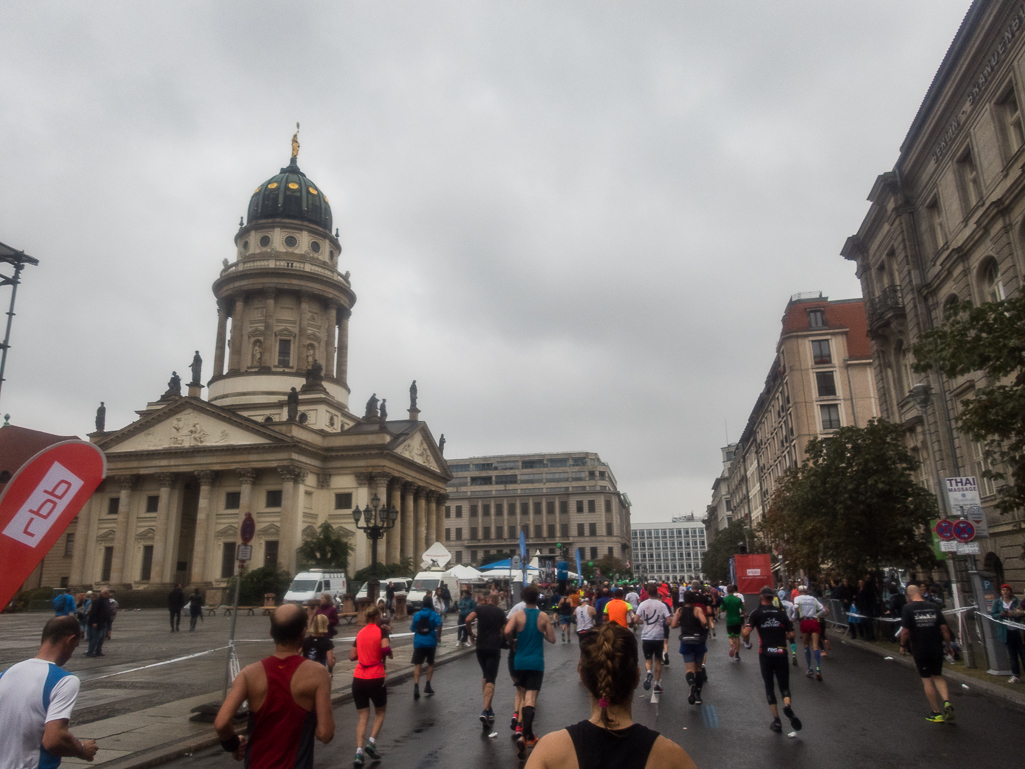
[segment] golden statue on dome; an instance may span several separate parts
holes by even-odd
[[[294,161],[297,157],[299,152],[300,145],[298,139],[299,126],[300,126],[298,121],[296,125],[297,129],[296,132],[293,136],[291,140],[292,150],[292,154],[291,156]]]

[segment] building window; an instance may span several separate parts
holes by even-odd
[[[478,505],[474,504],[470,505],[469,512],[470,517],[478,517]]]
[[[447,528],[446,528],[444,533],[445,535],[445,540],[446,542],[451,541],[451,529]]]
[[[456,541],[462,541],[463,537],[462,538],[463,529],[461,528],[456,528],[455,531],[455,537]]]
[[[146,506],[145,513],[157,513],[159,504],[159,496],[155,495],[148,495],[146,498]]]
[[[610,499],[606,499],[604,500],[604,504],[605,512],[607,513],[611,513],[612,511],[612,503]]]
[[[456,505],[455,508],[455,517],[458,518],[462,518],[462,506],[460,505]]]
[[[547,515],[551,516],[555,515],[555,500],[548,500],[546,503],[546,511]]]
[[[815,373],[818,395],[820,397],[835,397],[837,393],[833,371],[824,371]]]
[[[470,540],[478,540],[478,527],[470,527],[469,532],[469,536]]]
[[[547,535],[549,538],[553,538],[556,536],[555,532],[556,528],[556,524],[547,524]]]
[[[1013,156],[1025,141],[1025,132],[1013,85],[1011,83],[998,100],[997,105],[1000,114],[1006,148],[1008,157]]]
[[[811,343],[812,347],[813,365],[822,365],[831,364],[832,362],[829,340],[813,340]]]
[[[490,504],[482,504],[482,516],[490,517],[491,513],[491,508]]]
[[[291,362],[291,339],[280,339],[278,342],[278,356],[277,365],[280,367],[289,367]]]
[[[446,505],[445,508],[445,518],[448,519],[451,517],[451,506]]]
[[[826,326],[824,309],[807,310],[808,321],[811,328],[822,328]]]
[[[500,526],[496,526],[494,529],[494,533],[495,539],[501,539],[503,536],[504,527]]]
[[[455,550],[455,562],[459,564],[461,564],[463,559],[462,560],[462,555],[463,555],[462,551],[457,550],[456,552]]]
[[[521,502],[520,507],[520,514],[525,517],[529,515],[529,502]]]
[[[577,500],[576,503],[576,512],[579,513],[583,513],[584,511],[584,501],[582,500]]]
[[[564,539],[569,537],[569,523],[563,523],[559,525],[560,527],[560,537]]]
[[[493,480],[492,476],[480,476],[476,477],[470,477],[470,486],[478,486],[493,485]]]
[[[597,522],[592,522],[588,524],[588,532],[589,536],[597,536]]]
[[[946,242],[946,235],[943,223],[942,209],[940,205],[940,201],[938,196],[934,196],[925,207],[926,218],[935,251],[938,251]]]
[[[564,500],[559,500],[559,511],[560,515],[564,515],[568,514],[568,501]]]
[[[278,560],[279,542],[275,540],[269,540],[264,543],[264,567],[277,568]]]
[[[596,513],[596,500],[592,499],[587,501],[588,513]]]
[[[614,547],[609,545],[608,550],[608,554],[610,557],[614,556]]]
[[[472,563],[476,563],[477,561],[477,550],[471,550],[470,553],[470,562]]]
[[[65,541],[64,557],[72,557],[73,553],[73,549],[75,537],[75,533],[67,533]]]
[[[535,501],[533,504],[533,511],[535,516],[540,517],[542,514],[542,503],[539,501]]]
[[[503,515],[503,503],[495,503],[495,515],[498,516]]]
[[[980,271],[980,275],[984,302],[999,302],[1004,301],[1005,297],[1004,287],[1000,278],[999,269],[995,259],[990,258],[985,263]]]
[[[539,539],[543,538],[543,528],[541,524],[535,524],[534,529],[534,535],[535,539]]]
[[[582,538],[585,534],[585,523],[577,523],[577,536]]]
[[[839,404],[827,404],[820,406],[820,411],[823,430],[835,430],[841,427],[839,408]]]
[[[590,548],[590,558],[593,560],[597,559],[598,555],[598,549],[595,545]]]
[[[613,524],[610,522],[606,522],[606,535],[608,536],[612,536],[613,534]]]
[[[280,508],[282,504],[282,490],[267,490],[265,494],[265,508]]]
[[[240,509],[240,491],[235,491],[231,492],[226,492],[225,497],[224,510],[236,510]]]
[[[981,195],[977,169],[972,152],[970,147],[966,147],[964,151],[958,158],[955,164],[963,201],[965,216],[979,202]]]
[[[513,485],[517,483],[517,477],[514,473],[510,475],[499,475],[495,476],[494,481],[495,485]]]
[[[235,558],[236,546],[234,542],[224,542],[222,545],[221,579],[229,579],[234,575],[235,567]]]
[[[105,547],[104,550],[101,572],[101,582],[109,582],[111,573],[113,553],[113,547]]]
[[[115,516],[119,514],[120,497],[112,497],[108,499],[108,507],[107,514]]]

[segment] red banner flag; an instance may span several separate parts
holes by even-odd
[[[16,472],[0,495],[0,562],[2,569],[0,576],[0,607],[6,605],[64,532],[106,475],[105,456],[97,447],[88,442],[73,440],[54,444],[35,455]]]

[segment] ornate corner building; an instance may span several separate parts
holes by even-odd
[[[871,206],[857,233],[846,240],[841,254],[856,264],[866,306],[874,372],[882,418],[906,426],[909,444],[922,462],[919,483],[937,494],[943,477],[977,475],[989,536],[980,540],[986,570],[1021,587],[1025,582],[1021,531],[1022,511],[1002,516],[996,511],[994,482],[981,476],[988,467],[981,447],[958,431],[956,420],[962,401],[988,382],[979,374],[950,381],[936,372],[917,374],[912,369],[911,349],[919,335],[941,324],[947,307],[955,301],[985,302],[1002,300],[1020,292],[1025,264],[1025,130],[1020,106],[1025,98],[1025,5],[1022,1],[976,2],[970,7],[904,139],[894,168],[878,176],[868,196]],[[920,403],[911,397],[912,387],[929,384],[932,398]]]
[[[380,545],[379,560],[392,564],[410,558],[415,565],[426,548],[443,538],[443,509],[451,473],[427,425],[420,420],[413,385],[408,418],[389,420],[372,397],[363,417],[350,412],[347,362],[349,321],[356,298],[347,273],[339,274],[341,249],[327,196],[298,168],[296,141],[290,163],[256,189],[235,238],[236,253],[213,284],[218,317],[212,375],[203,400],[198,352],[184,397],[176,374],[164,395],[138,412],[139,419],[119,430],[104,431],[101,416],[91,439],[108,457],[108,477],[51,553],[53,564],[64,564],[65,574],[48,573],[46,583],[162,590],[175,582],[222,589],[235,571],[235,550],[242,518],[252,512],[256,523],[252,566],[275,565],[294,573],[297,548],[325,522],[354,546],[350,571],[369,565],[368,539],[354,529],[352,508],[366,506],[374,494],[400,512],[397,523]]]

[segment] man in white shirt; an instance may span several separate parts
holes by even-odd
[[[801,585],[799,589],[799,594],[794,602],[793,609],[794,618],[799,620],[807,668],[807,677],[815,677],[818,681],[822,680],[820,665],[821,652],[819,646],[819,642],[821,630],[820,618],[826,614],[827,610],[815,596],[809,594],[807,586]],[[812,656],[814,652],[815,670],[812,669]]]
[[[625,600],[630,604],[632,612],[636,612],[640,602],[640,597],[634,588],[632,586],[630,590],[626,595]]]
[[[65,755],[92,761],[98,748],[93,740],[80,741],[69,732],[68,726],[80,686],[80,679],[61,668],[72,656],[82,637],[77,617],[70,615],[52,618],[43,629],[41,647],[36,657],[16,664],[0,675],[0,767],[17,767],[21,769],[56,769]]]
[[[646,589],[648,598],[639,604],[635,616],[635,623],[642,626],[641,639],[646,671],[646,677],[643,685],[645,689],[650,689],[654,675],[655,693],[661,693],[662,654],[665,637],[665,624],[671,615],[664,601],[660,600],[658,594],[658,586],[654,583],[649,583]]]

